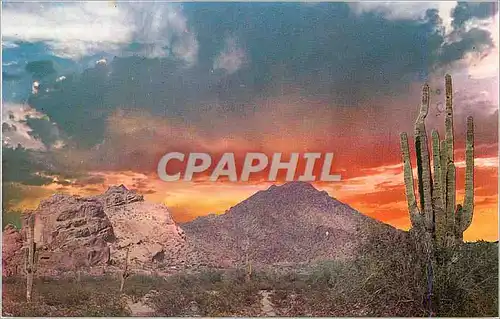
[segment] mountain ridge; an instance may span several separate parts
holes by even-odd
[[[365,215],[330,196],[327,192],[318,190],[307,182],[291,182],[278,186],[274,185],[265,190],[259,191],[220,215],[199,217],[192,221],[181,224],[187,236],[199,246],[203,246],[212,251],[225,251],[219,258],[232,260],[235,264],[246,257],[246,252],[250,249],[254,251],[255,262],[266,264],[292,261],[297,262],[308,262],[321,259],[349,258],[356,254],[357,246],[361,245],[361,241],[371,236],[370,231],[376,238],[379,233],[392,233],[396,236],[403,232]]]

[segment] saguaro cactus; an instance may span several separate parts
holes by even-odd
[[[30,214],[27,218],[27,224],[28,228],[26,233],[26,237],[27,247],[25,247],[25,269],[27,278],[26,291],[26,296],[27,302],[31,302],[32,298],[33,282],[34,278],[34,274],[37,269],[37,260],[38,254],[34,240],[34,230],[35,218],[33,214]]]
[[[453,109],[452,80],[450,75],[445,75],[446,93],[445,138],[441,141],[437,131],[433,130],[431,134],[432,140],[432,151],[433,173],[431,167],[425,122],[430,103],[430,90],[428,84],[424,85],[422,93],[422,102],[419,115],[415,124],[415,144],[417,164],[418,184],[420,207],[418,207],[414,189],[414,182],[408,142],[408,137],[406,133],[401,133],[401,145],[406,195],[410,217],[413,228],[420,232],[424,232],[429,240],[435,241],[438,246],[450,246],[463,241],[463,232],[471,225],[474,206],[474,133],[473,119],[470,115],[467,119],[466,154],[465,195],[463,205],[456,205],[456,169],[454,161]]]
[[[247,233],[244,246],[245,258],[244,262],[245,264],[245,280],[246,282],[250,282],[252,277],[253,272],[251,256],[250,255],[250,239]]]
[[[246,255],[246,273],[245,280],[248,282],[250,282],[252,277],[253,270],[252,267],[252,263],[250,259],[249,260],[248,252]]]
[[[120,276],[120,292],[123,292],[125,281],[130,275],[130,273],[128,269],[129,249],[131,248],[127,247],[126,250],[125,261],[123,270]]]

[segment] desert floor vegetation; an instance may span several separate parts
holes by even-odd
[[[485,316],[498,317],[498,247],[496,243],[478,242],[464,244],[454,255],[453,261],[446,272],[436,273],[431,293],[427,290],[425,269],[417,255],[402,243],[400,247],[385,247],[379,243],[367,248],[364,254],[351,261],[328,261],[315,263],[305,267],[284,269],[274,268],[256,269],[248,282],[245,269],[223,270],[208,269],[195,273],[180,273],[166,277],[143,275],[133,275],[129,277],[121,294],[119,276],[91,277],[83,276],[79,282],[72,278],[35,278],[32,303],[25,302],[25,279],[20,277],[3,278],[3,296],[2,315],[7,316],[123,316],[134,315],[128,303],[144,302],[153,310],[152,316],[263,316],[263,292],[269,292],[268,305],[277,316]]]

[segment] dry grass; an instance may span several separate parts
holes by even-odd
[[[364,254],[352,262],[324,262],[309,266],[304,272],[293,269],[279,273],[270,269],[255,272],[251,281],[246,283],[244,270],[224,271],[205,271],[195,274],[179,274],[164,278],[149,276],[132,276],[126,281],[124,293],[137,302],[152,290],[157,292],[148,301],[158,316],[259,316],[261,308],[259,290],[265,289],[273,292],[271,296],[275,312],[281,316],[428,316],[429,305],[426,300],[426,274],[422,263],[407,242],[401,240],[395,248],[393,240],[391,246],[384,246],[384,242],[377,242],[377,247],[368,247]],[[454,263],[435,273],[431,308],[434,316],[487,316],[494,317],[498,315],[498,244],[479,242],[472,244],[467,244],[454,254]],[[119,282],[116,278],[105,277],[101,278],[82,278],[80,284],[68,279],[51,280],[38,279],[35,285],[34,301],[31,305],[24,302],[24,278],[6,278],[3,283],[3,313],[18,316],[125,316],[129,314],[126,306],[119,294]]]
[[[60,316],[83,316],[87,317],[98,316],[125,316],[129,315],[124,302],[120,297],[117,286],[115,281],[110,278],[83,278],[82,282],[78,283],[70,279],[56,279],[38,278],[34,285],[33,300],[30,304],[25,301],[25,282],[24,278],[4,278],[2,283],[3,287],[3,296],[2,315],[9,315],[23,317],[41,316],[45,317]]]

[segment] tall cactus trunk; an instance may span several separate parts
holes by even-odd
[[[30,214],[27,218],[28,225],[28,229],[26,233],[27,247],[25,251],[25,260],[26,282],[26,298],[27,302],[32,302],[32,295],[34,278],[34,274],[36,271],[37,264],[36,255],[36,244],[34,241],[34,228],[35,218],[33,214]]]
[[[442,195],[447,192],[443,188],[443,178],[446,178],[446,174],[442,174],[445,170],[443,167],[443,155],[444,149],[441,144],[439,139],[439,135],[437,131],[433,129],[432,134],[433,164],[434,174],[432,198],[434,213],[435,233],[434,235],[437,246],[444,246],[445,244],[444,240],[447,236],[446,217],[444,206],[445,201]]]

